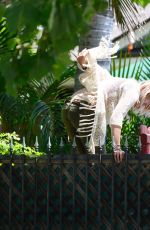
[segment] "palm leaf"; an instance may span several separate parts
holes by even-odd
[[[59,102],[58,101],[54,101],[47,103],[41,100],[39,100],[35,105],[35,106],[32,112],[30,120],[30,129],[34,129],[34,127],[39,127],[39,131],[38,135],[39,135],[41,140],[44,146],[46,144],[46,140],[47,142],[49,136],[54,137],[60,138],[61,135],[63,131],[63,128],[61,118],[61,106]],[[42,131],[41,132],[40,127],[42,127]]]
[[[29,88],[32,90],[30,91],[34,91],[38,98],[46,102],[57,100],[57,101],[62,100],[64,100],[72,95],[74,91],[74,77],[76,69],[76,67],[74,64],[73,66],[69,66],[62,74],[59,78],[59,80],[55,80],[57,79],[51,73],[47,76],[43,77],[40,81],[35,80],[31,80],[28,84],[28,88],[29,87],[27,91],[29,92]]]
[[[142,61],[142,67],[141,76],[143,80],[149,80],[150,78],[150,36],[146,36],[148,37],[145,37],[142,43],[141,55]]]
[[[0,96],[0,114],[2,118],[3,123],[4,131],[13,131],[13,128],[16,122],[17,118],[17,112],[16,114],[17,108],[17,102],[15,98],[5,93],[1,93]]]
[[[35,92],[38,96],[40,98],[44,97],[45,94],[49,88],[51,88],[55,81],[53,74],[49,73],[51,74],[49,74],[41,79],[40,81],[35,80],[35,79],[30,81],[29,84],[30,86]]]
[[[1,18],[3,19],[0,19],[0,55],[2,55],[8,52],[12,51],[12,47],[9,47],[9,42],[13,37],[14,36],[10,36],[10,35],[7,28],[7,22],[5,18]]]
[[[134,29],[139,23],[140,25],[139,14],[138,10],[136,6],[133,2],[132,0],[125,0],[127,1],[121,0],[112,0],[112,8],[114,9],[116,17],[117,22],[120,24],[123,29],[128,30]]]
[[[111,65],[111,69],[110,71],[113,76],[124,78],[134,78],[138,80],[143,80],[141,73],[142,73],[142,66],[143,66],[142,62],[139,62],[139,60],[141,59],[137,58],[134,64],[131,64],[132,58],[133,57],[126,54],[125,53],[124,58],[122,55],[122,51],[117,59],[112,59]],[[118,65],[117,64],[118,61]],[[116,67],[118,66],[118,68]]]
[[[38,101],[36,102],[38,103],[36,103],[32,113],[31,116],[30,121],[31,119],[31,124],[34,125],[38,117],[43,115],[45,114],[49,114],[49,109],[48,105],[44,102],[40,100]]]

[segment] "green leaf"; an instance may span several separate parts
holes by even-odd
[[[138,4],[139,4],[144,7],[148,4],[150,3],[150,1],[148,0],[131,0],[134,2]]]
[[[5,9],[4,5],[0,3],[0,18],[2,18],[4,14],[5,10]]]

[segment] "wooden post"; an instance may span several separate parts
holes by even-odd
[[[144,126],[146,125],[141,125],[140,128],[141,145],[141,154],[150,154],[150,127]]]

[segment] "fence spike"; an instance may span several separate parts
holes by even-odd
[[[10,141],[10,149],[13,149],[13,138],[11,138]]]
[[[64,147],[64,145],[63,138],[61,137],[60,145],[58,146],[63,147]]]
[[[100,142],[101,136],[99,139],[99,146],[100,154],[102,154],[103,148],[101,144],[101,140]]]
[[[102,149],[101,141],[100,140],[101,140],[101,136],[100,135],[99,141],[99,148]]]
[[[76,148],[77,144],[76,146],[76,142],[75,137],[74,137],[72,145],[73,148]]]
[[[128,148],[128,140],[126,135],[125,142],[125,147]]]
[[[12,150],[14,145],[13,144],[13,138],[11,138],[10,141],[10,147]]]
[[[13,151],[13,138],[10,139],[10,145],[9,143],[10,149],[10,157],[12,157]]]
[[[51,140],[49,135],[48,140],[47,147],[50,148],[51,148]]]
[[[139,143],[138,141],[139,145],[140,150],[141,148],[141,136],[139,136]]]
[[[26,147],[25,138],[24,136],[23,139],[22,144],[24,148]]]
[[[35,146],[34,144],[36,151],[38,151],[39,145],[38,141],[38,137],[36,135],[36,137]]]
[[[68,135],[67,140],[68,138],[68,142],[70,142],[70,137]]]

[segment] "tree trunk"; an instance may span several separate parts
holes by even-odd
[[[101,14],[96,14],[93,18],[91,25],[89,29],[89,33],[83,38],[80,41],[79,51],[83,50],[85,48],[92,48],[98,46],[102,36],[105,36],[110,37],[112,31],[114,18],[111,10],[107,10],[105,13]],[[79,105],[75,105],[71,104],[73,105],[66,105],[62,112],[63,121],[64,123],[71,141],[73,141],[73,137],[77,136],[76,135],[76,131],[79,126]],[[89,151],[85,146],[86,138],[76,138],[76,142],[78,151],[81,154],[85,154],[89,152]],[[82,72],[78,69],[75,80],[75,91],[76,91],[83,87],[80,83],[78,79],[78,75]],[[110,59],[106,59],[108,60],[103,60],[99,62],[100,65],[105,68],[109,70],[110,66]],[[88,110],[84,112],[88,114]]]
[[[85,48],[92,48],[98,46],[101,39],[104,36],[110,37],[112,32],[114,19],[113,13],[111,9],[108,9],[107,11],[101,14],[97,14],[94,16],[89,29],[89,33],[84,37],[80,40],[79,44],[79,51],[83,50]],[[78,77],[81,72],[80,70],[77,70],[77,72],[75,80],[75,91],[79,90],[82,87],[78,79]],[[100,61],[99,64],[103,67],[109,70],[110,68],[110,60],[108,59],[106,60]]]

